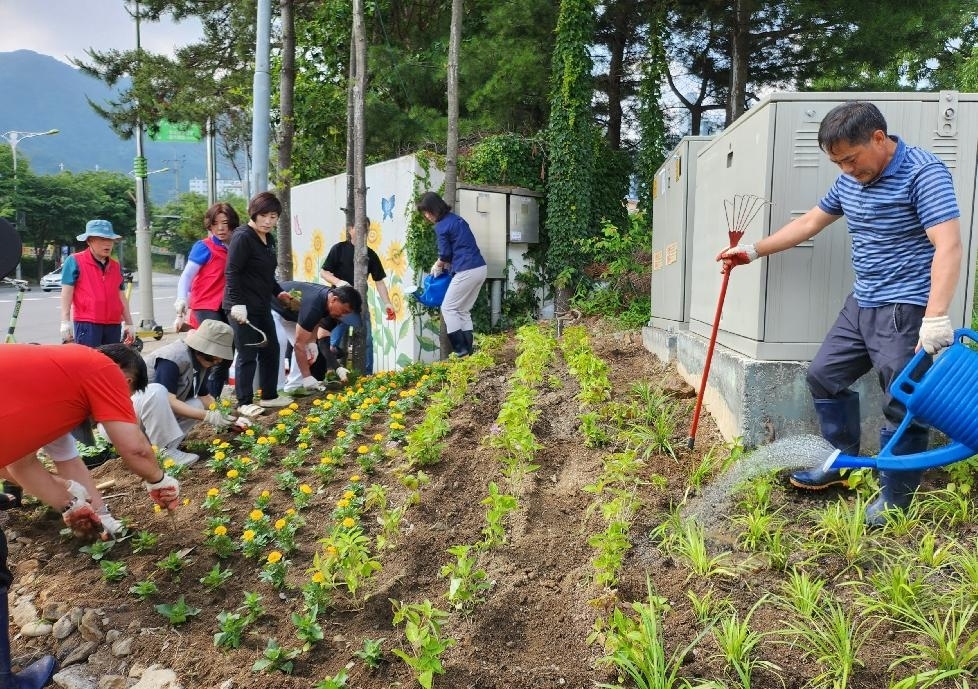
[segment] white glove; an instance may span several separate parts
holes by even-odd
[[[443,267],[439,259],[433,264],[431,268],[430,273],[433,277],[439,277],[443,272]]]
[[[134,340],[134,328],[132,324],[125,324],[125,322],[122,326],[123,342],[130,345]]]
[[[102,529],[100,518],[91,507],[89,495],[83,485],[69,479],[66,486],[68,493],[72,496],[72,500],[62,512],[63,521],[77,537],[92,541]]]
[[[144,486],[152,500],[163,508],[172,510],[177,508],[180,489],[180,484],[176,479],[169,475],[164,473],[163,477],[159,482],[152,484],[144,481]]]
[[[223,428],[232,424],[235,419],[231,415],[223,414],[217,410],[207,410],[205,413],[204,422],[217,428]]]
[[[122,533],[124,529],[123,523],[119,520],[112,516],[107,505],[97,512],[103,529],[103,539],[108,540],[115,540],[116,536]]]
[[[306,356],[310,365],[314,364],[317,359],[319,355],[319,349],[317,343],[310,343],[305,346]]]
[[[66,483],[66,489],[72,496],[74,498],[82,502],[90,502],[91,499],[85,487],[81,484],[73,480],[68,480]]]
[[[350,286],[348,285],[351,284],[343,280],[337,280],[334,284],[335,288],[336,287]]]
[[[753,261],[757,260],[759,256],[753,244],[744,244],[730,247],[721,251],[715,260],[724,262],[724,271],[739,265],[745,265]]]
[[[73,327],[71,321],[62,321],[60,327],[60,334],[63,341],[68,342],[73,340]]]
[[[345,383],[347,381],[349,370],[341,366],[336,369],[336,373],[339,380]]]
[[[942,349],[951,345],[954,339],[954,330],[949,316],[926,317],[923,318],[919,333],[919,344],[928,354],[933,355],[937,353]]]
[[[177,315],[181,317],[186,316],[188,307],[186,300],[182,298],[177,298],[174,303],[174,309]]]
[[[247,307],[244,305],[233,305],[230,311],[230,315],[237,323],[242,324],[248,321]]]
[[[312,376],[308,376],[301,379],[301,384],[304,389],[308,391],[318,391],[320,392],[325,390],[325,385]]]

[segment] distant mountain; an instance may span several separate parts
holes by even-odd
[[[0,53],[0,93],[4,93],[4,104],[0,111],[0,133],[14,130],[35,132],[59,129],[59,135],[38,137],[22,141],[17,147],[18,161],[27,159],[36,174],[52,174],[62,169],[76,171],[99,169],[128,173],[133,167],[135,140],[124,141],[112,131],[108,124],[92,110],[87,99],[104,104],[113,97],[113,92],[103,83],[52,57],[25,50]],[[156,203],[162,203],[179,192],[187,192],[190,178],[205,176],[205,148],[203,143],[159,143],[144,137],[144,151],[150,170],[170,167],[168,172],[151,175],[148,179],[151,198]],[[232,172],[222,170],[221,174],[230,177]]]

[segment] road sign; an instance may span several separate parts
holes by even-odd
[[[155,134],[150,133],[150,138],[155,141],[164,142],[198,142],[202,139],[201,127],[195,123],[185,122],[170,122],[162,118],[157,124],[158,130]]]

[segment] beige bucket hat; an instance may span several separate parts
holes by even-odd
[[[229,361],[233,358],[233,342],[234,338],[232,328],[226,323],[212,319],[202,321],[196,330],[190,331],[185,338],[185,343],[190,347],[202,353]]]

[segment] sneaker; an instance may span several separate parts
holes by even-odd
[[[306,389],[305,387],[300,386],[295,388],[287,387],[280,391],[280,396],[284,395],[290,397],[297,397],[308,396],[314,393]]]
[[[189,466],[199,461],[200,457],[196,454],[185,452],[175,447],[165,447],[163,453],[164,460],[168,458],[173,460],[174,463],[178,466]]]
[[[276,398],[270,399],[263,399],[258,402],[258,405],[266,409],[275,408],[282,408],[287,406],[293,402],[292,398],[283,396],[277,396]]]

